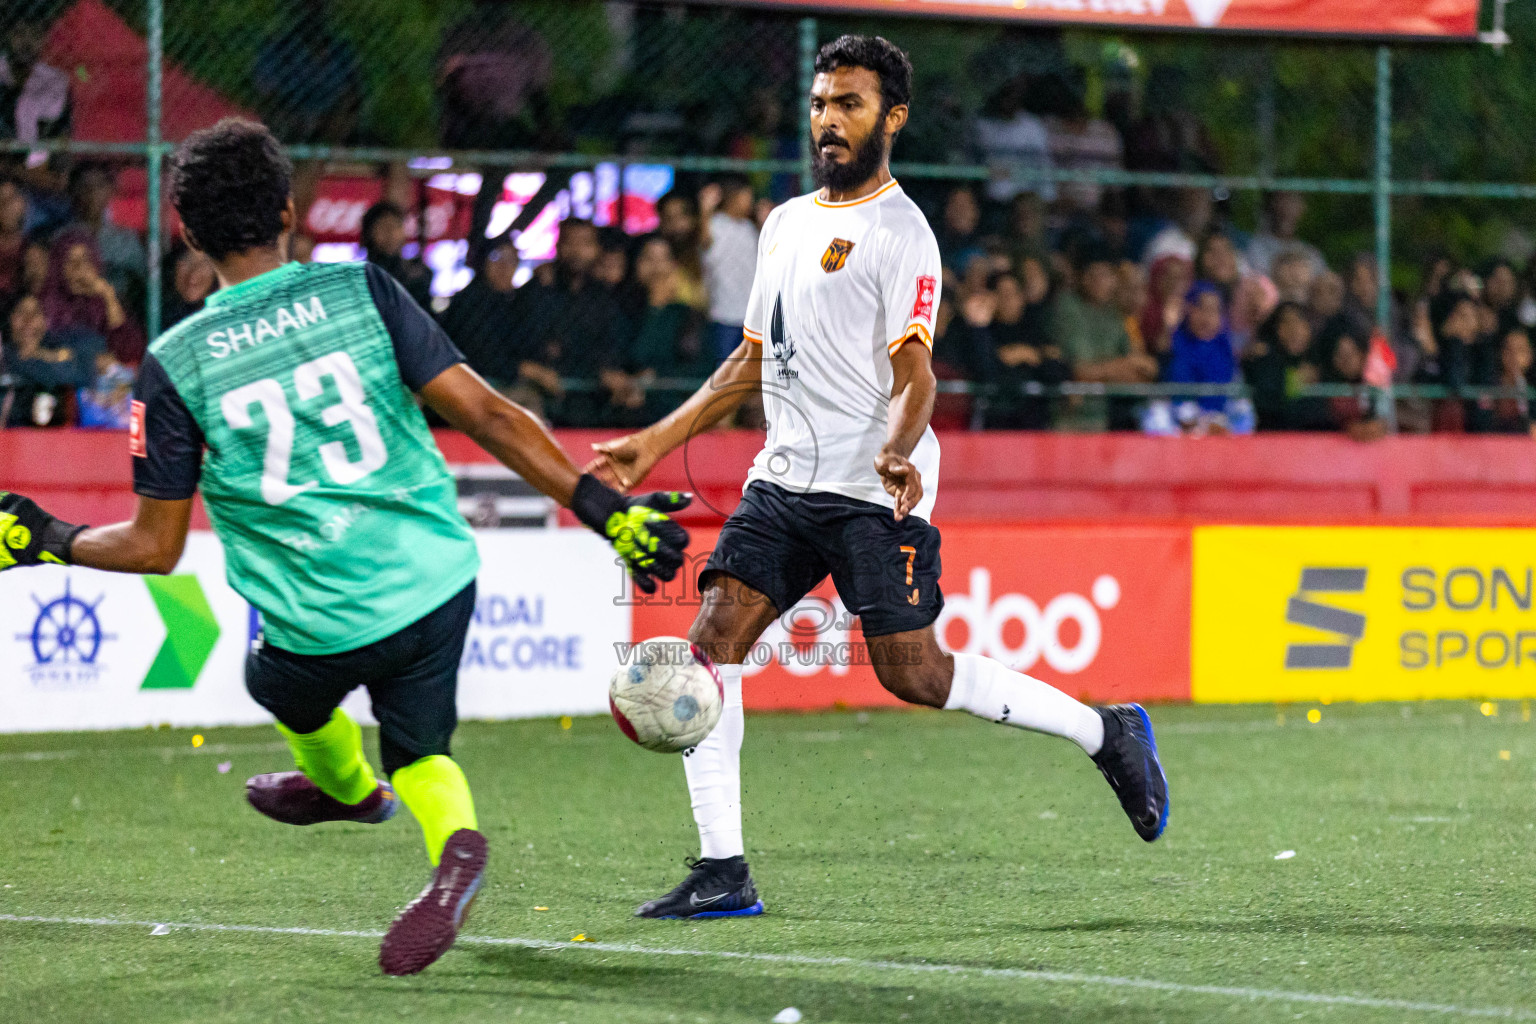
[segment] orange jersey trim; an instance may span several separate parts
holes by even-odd
[[[933,348],[933,342],[931,332],[921,324],[913,322],[899,338],[888,344],[888,354],[892,354],[904,344],[914,338],[920,341],[932,352]]]
[[[762,341],[762,336],[744,327],[743,332],[744,338],[747,340],[760,345]]]
[[[847,208],[872,201],[882,196],[897,186],[898,182],[894,178],[871,195],[855,200],[840,202],[829,202],[821,200],[818,195],[813,197],[813,201],[816,205],[827,208]]]

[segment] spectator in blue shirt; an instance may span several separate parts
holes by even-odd
[[[1186,312],[1183,321],[1173,333],[1171,355],[1164,380],[1174,383],[1228,384],[1234,380],[1236,364],[1219,286],[1207,281],[1199,281],[1185,294]],[[1195,402],[1204,413],[1219,414],[1225,410],[1227,401],[1225,395],[1200,396]]]

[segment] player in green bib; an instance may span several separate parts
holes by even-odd
[[[296,217],[290,193],[291,164],[265,127],[230,118],[189,137],[172,160],[170,191],[189,244],[213,258],[222,286],[201,310],[153,343],[136,383],[130,440],[138,505],[133,521],[93,528],[62,523],[22,496],[0,491],[0,569],[51,562],[134,573],[170,573],[181,557],[197,490],[224,546],[229,582],[262,613],[263,632],[247,655],[246,688],[275,717],[299,770],[251,778],[246,793],[256,809],[284,823],[383,822],[404,802],[422,827],[434,878],[392,924],[380,950],[380,966],[391,975],[419,972],[450,947],[483,878],[487,852],[464,775],[450,755],[458,668],[473,607],[479,559],[472,534],[457,509],[456,485],[417,405],[417,397],[612,543],[640,588],[649,592],[679,569],[688,535],[667,516],[691,500],[677,493],[626,497],[580,471],[531,414],[492,391],[468,366],[447,336],[392,278],[373,265],[287,263],[288,243]],[[358,685],[367,686],[380,729],[381,780],[363,754],[360,729],[338,706]]]

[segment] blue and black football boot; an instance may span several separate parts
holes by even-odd
[[[635,916],[662,919],[688,919],[756,916],[764,912],[764,904],[759,897],[744,856],[718,859],[689,858],[684,861],[691,870],[687,878],[670,893],[644,904],[636,910]]]
[[[1139,836],[1148,843],[1156,840],[1166,828],[1169,815],[1168,785],[1159,757],[1151,722],[1145,710],[1138,703],[1095,708],[1104,723],[1104,744],[1093,760],[1114,791]]]

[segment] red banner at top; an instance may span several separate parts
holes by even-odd
[[[1280,34],[1314,34],[1456,38],[1477,36],[1480,0],[758,0],[782,6],[1001,19],[1054,23],[1081,23],[1110,26],[1256,32]]]

